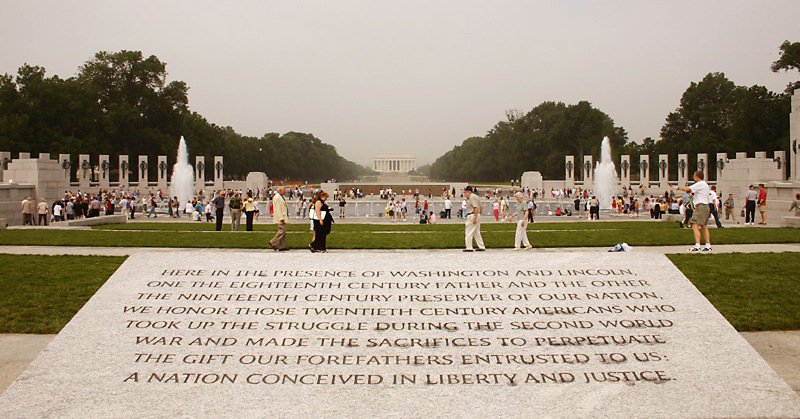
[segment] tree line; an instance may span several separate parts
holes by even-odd
[[[80,67],[76,76],[64,79],[56,75],[48,77],[43,67],[24,64],[15,76],[7,74],[0,76],[0,151],[73,155],[73,167],[77,167],[77,154],[108,154],[114,162],[118,155],[149,155],[151,178],[155,176],[157,155],[167,155],[170,165],[174,162],[180,136],[185,136],[190,155],[205,156],[207,175],[210,179],[215,154],[224,156],[225,178],[243,179],[249,171],[264,171],[270,178],[300,180],[353,179],[370,170],[340,156],[334,147],[307,133],[290,132],[284,134],[268,133],[259,138],[237,134],[233,128],[217,126],[189,109],[188,86],[182,81],[167,82],[166,64],[154,56],[144,57],[141,51],[99,52]]]
[[[596,162],[600,156],[601,139],[608,135],[616,162],[621,154],[650,156],[650,177],[656,177],[658,154],[669,154],[673,160],[678,153],[689,154],[689,170],[697,169],[696,154],[708,153],[711,166],[717,152],[727,153],[783,150],[788,152],[789,122],[791,95],[800,86],[800,82],[791,82],[783,93],[775,93],[762,86],[738,86],[721,72],[708,73],[700,82],[692,82],[683,94],[678,108],[667,116],[658,141],[648,137],[640,143],[630,141],[624,128],[616,126],[610,117],[587,102],[570,105],[559,102],[544,102],[525,114],[515,111],[507,111],[506,120],[497,123],[485,136],[469,138],[436,160],[427,170],[432,179],[502,181],[517,179],[522,172],[532,170],[540,171],[544,178],[559,179],[565,174],[564,155],[575,155],[575,177],[579,179],[586,169],[581,167],[584,155],[591,155]],[[787,41],[780,46],[780,58],[771,65],[772,72],[800,70],[800,44]],[[630,172],[634,179],[641,173],[638,158],[633,157]],[[678,162],[670,161],[670,169],[674,177]]]

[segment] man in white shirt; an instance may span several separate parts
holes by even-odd
[[[445,218],[451,218],[451,215],[452,203],[449,198],[450,197],[447,197],[444,202],[445,216]]]
[[[710,214],[710,209],[711,191],[708,184],[704,180],[704,175],[702,171],[697,171],[694,175],[694,179],[695,183],[688,187],[672,187],[675,189],[687,192],[692,192],[694,195],[694,204],[695,208],[691,218],[692,227],[695,240],[695,245],[688,251],[696,252],[701,250],[700,246],[701,232],[705,241],[705,246],[701,251],[711,251],[710,234],[707,224]]]
[[[465,252],[473,252],[473,238],[478,246],[477,251],[484,251],[485,247],[480,230],[480,222],[479,218],[481,211],[480,201],[478,195],[473,190],[472,186],[467,186],[464,192],[466,200],[466,214],[467,212],[465,227],[465,241],[466,245]]]

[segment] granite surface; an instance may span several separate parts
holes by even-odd
[[[0,417],[482,417],[800,417],[797,396],[663,255],[627,253],[487,253],[380,254],[355,252],[322,254],[258,252],[132,255],[0,398]]]

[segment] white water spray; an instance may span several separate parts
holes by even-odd
[[[599,201],[600,208],[607,209],[611,209],[611,202],[612,198],[618,189],[618,180],[614,163],[612,159],[610,141],[608,137],[604,137],[601,146],[601,159],[596,165],[594,171],[594,185],[593,190]]]
[[[183,208],[186,202],[190,201],[193,195],[194,183],[194,178],[193,167],[189,163],[189,158],[186,143],[183,136],[181,136],[178,149],[177,160],[173,167],[172,180],[170,187],[171,196],[177,196]]]

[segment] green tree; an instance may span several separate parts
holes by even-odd
[[[787,40],[780,45],[780,58],[772,63],[771,70],[774,72],[794,70],[800,70],[800,42],[791,43]],[[790,95],[795,91],[793,90],[800,88],[800,81],[796,81],[789,84],[784,92]]]

